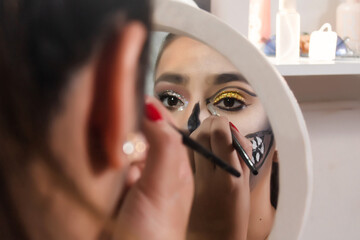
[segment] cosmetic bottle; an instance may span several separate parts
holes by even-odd
[[[346,42],[355,55],[360,56],[360,0],[346,0],[346,2],[340,4],[337,9],[336,16],[336,30],[339,36],[344,39],[348,39]]]
[[[249,41],[259,48],[260,48],[269,40],[271,32],[271,19],[270,0],[250,0],[249,13],[249,24],[248,37]]]
[[[332,31],[332,27],[328,22],[321,27],[319,31],[315,31],[311,33],[309,48],[309,59],[319,61],[330,61],[335,59],[337,40],[337,35],[336,33]]]
[[[276,17],[276,61],[279,63],[286,63],[297,62],[299,58],[300,50],[300,16],[296,10],[296,0],[279,0],[279,10]]]

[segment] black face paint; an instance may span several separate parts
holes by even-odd
[[[200,110],[200,106],[198,102],[194,107],[192,113],[189,118],[188,121],[188,129],[190,133],[190,134],[194,131],[199,127],[201,123],[199,118]]]

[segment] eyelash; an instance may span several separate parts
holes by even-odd
[[[181,111],[187,106],[188,102],[183,96],[176,92],[171,90],[167,90],[163,92],[162,92],[157,95],[159,100],[162,102],[162,103],[168,110],[173,111],[178,110],[176,111]],[[176,101],[175,103],[176,105],[174,106],[169,103],[170,97],[174,98],[176,99],[171,99]],[[178,101],[180,101],[180,106],[176,106],[178,105]],[[167,99],[167,100],[165,103],[164,101]]]
[[[236,91],[227,91],[225,90],[213,97],[213,105],[222,110],[227,111],[238,111],[242,110],[248,106],[245,99],[240,92]],[[158,98],[167,109],[171,111],[182,111],[187,106],[188,102],[183,96],[176,92],[172,90],[167,90],[158,94]],[[236,107],[232,107],[237,104],[240,105]],[[224,102],[224,100],[228,100],[227,103]],[[227,106],[225,105],[229,104],[232,106]],[[222,101],[224,106],[221,106]],[[175,101],[171,102],[168,101]]]
[[[222,110],[229,111],[238,111],[243,109],[248,106],[244,97],[239,92],[235,91],[222,91],[213,98],[213,105],[217,107]],[[231,106],[226,106],[224,100],[228,100],[227,104],[233,105]],[[232,106],[237,103],[240,104],[239,106],[235,107]],[[224,106],[218,106],[222,103],[220,102],[224,102]]]

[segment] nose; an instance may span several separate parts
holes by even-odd
[[[201,123],[207,118],[211,116],[211,114],[208,109],[206,105],[207,104],[200,104],[200,111],[199,118]]]
[[[193,108],[190,116],[187,123],[189,132],[191,133],[196,130],[203,120],[211,116],[211,114],[208,109],[206,105],[207,104],[204,104],[196,103]]]

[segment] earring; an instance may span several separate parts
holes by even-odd
[[[135,160],[139,160],[143,158],[147,149],[147,143],[144,137],[141,133],[132,133],[127,136],[127,137],[122,147],[123,153],[127,156],[128,160],[134,161]]]

